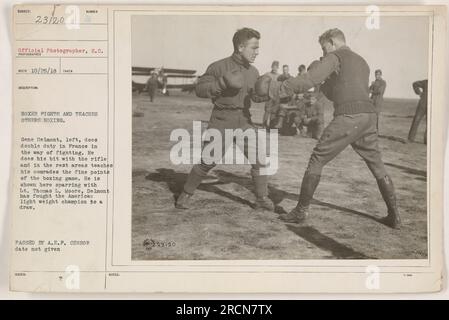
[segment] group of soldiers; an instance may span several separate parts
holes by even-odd
[[[286,99],[280,100],[269,99],[265,104],[265,112],[263,118],[263,127],[267,129],[278,129],[281,135],[297,135],[317,139],[320,137],[324,127],[324,113],[323,96],[319,90],[319,85],[308,92],[294,95]],[[271,71],[264,74],[273,80],[282,82],[287,80],[292,77],[289,72],[289,65],[283,65],[283,70],[282,74],[278,75],[279,61],[273,61],[271,67]],[[305,65],[301,64],[298,68],[298,76],[305,74],[307,71]]]
[[[324,129],[324,95],[320,90],[319,85],[305,93],[296,94],[287,100],[282,101],[271,99],[265,103],[265,110],[263,118],[263,127],[267,129],[278,129],[281,135],[293,135],[297,134],[301,136],[315,139],[319,139]],[[417,131],[420,123],[427,113],[427,80],[421,80],[413,83],[412,87],[415,93],[420,96],[419,102],[411,125],[407,140],[411,143],[415,141]],[[370,97],[378,116],[377,121],[377,129],[379,132],[379,119],[383,104],[383,99],[387,83],[383,78],[381,68],[375,71],[375,79],[369,87]],[[278,75],[279,61],[273,61],[271,67],[271,71],[264,74],[273,80],[282,82],[292,77],[289,72],[289,65],[283,65],[283,70],[282,74]],[[298,68],[298,76],[305,74],[317,62],[313,62],[307,69],[302,63]],[[424,143],[427,144],[427,128],[424,134]]]
[[[324,55],[306,69],[300,66],[298,75],[293,77],[288,74],[288,66],[283,66],[283,75],[277,75],[279,63],[274,61],[270,72],[260,76],[253,64],[259,52],[260,32],[250,28],[242,28],[235,33],[233,39],[234,51],[231,56],[212,63],[200,78],[195,88],[197,96],[211,99],[214,106],[208,128],[220,131],[223,137],[226,129],[256,130],[253,125],[248,111],[252,102],[266,102],[264,125],[271,129],[271,119],[276,118],[274,127],[282,127],[283,122],[290,123],[291,118],[299,132],[304,125],[318,141],[312,152],[301,183],[298,202],[295,208],[288,213],[280,215],[280,219],[289,223],[301,223],[307,218],[310,204],[320,180],[323,167],[349,146],[364,160],[375,179],[387,209],[387,215],[379,221],[392,228],[398,229],[402,225],[396,201],[396,192],[391,178],[386,171],[378,144],[378,120],[386,84],[382,77],[382,70],[376,70],[376,80],[369,86],[370,69],[366,61],[347,46],[344,33],[338,29],[330,29],[323,33],[318,40]],[[216,164],[201,159],[201,163],[194,165],[175,204],[176,208],[186,209],[195,191]],[[258,158],[255,163],[251,163],[251,172],[256,198],[253,209],[274,210],[274,205],[268,195],[268,176],[262,172],[264,165]],[[323,113],[317,106],[318,95],[323,95],[334,104],[334,117],[323,131]],[[427,81],[414,84],[415,91],[422,97],[413,124],[418,123],[425,113],[427,88]],[[244,153],[251,148],[257,148],[257,144],[245,140]],[[349,165],[341,170],[353,170]],[[413,129],[409,138],[413,138]],[[301,145],[297,144],[299,153]]]

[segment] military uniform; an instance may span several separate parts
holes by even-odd
[[[153,102],[157,88],[159,83],[156,76],[151,75],[147,82],[147,90],[150,97],[150,101]]]
[[[386,87],[386,81],[382,79],[375,79],[377,80],[373,81],[369,89],[370,89],[371,96],[370,98],[372,101],[375,107],[378,114],[382,111],[383,97]]]
[[[277,113],[279,108],[279,104],[275,101],[271,99],[267,101],[266,100],[265,104],[263,120],[263,126],[267,128],[271,127],[270,126],[271,121],[275,116]],[[278,73],[268,72],[264,74],[268,76],[274,81],[276,81],[279,76],[279,74]]]
[[[377,122],[376,126],[378,133],[379,131],[379,122],[380,114],[382,110],[383,101],[383,97],[386,87],[386,81],[382,79],[377,79],[371,84],[370,89],[371,96],[370,98],[374,105],[376,110],[377,116]]]
[[[388,209],[388,215],[385,219],[385,223],[395,228],[399,227],[400,223],[399,214],[397,209],[395,193],[392,182],[386,172],[378,145],[376,109],[369,97],[369,67],[365,60],[345,45],[329,53],[306,74],[288,79],[282,83],[270,82],[269,92],[270,96],[279,98],[291,96],[296,93],[305,92],[314,86],[322,84],[321,89],[334,104],[334,118],[325,129],[311,155],[306,172],[303,179],[298,203],[295,209],[287,215],[282,216],[283,220],[293,222],[302,221],[306,216],[309,205],[320,179],[323,167],[345,149],[349,145],[364,159],[368,167],[377,180],[380,190]]]
[[[301,96],[298,95],[293,98],[288,103],[284,104],[282,109],[279,112],[278,117],[280,117],[282,117],[280,125],[279,132],[282,135],[286,135],[290,136],[295,135],[299,132],[300,133],[304,133],[303,121],[305,113],[305,99]],[[278,119],[279,124],[279,118]]]
[[[286,123],[288,117],[292,108],[291,107],[292,97],[286,97],[282,99],[273,99],[271,100],[277,101],[276,108],[273,108],[274,111],[272,113],[272,119],[277,119],[276,123],[273,127],[278,129],[282,129]],[[282,82],[293,77],[289,74],[284,74],[283,72],[277,79],[277,81]]]
[[[408,138],[409,141],[414,141],[419,125],[422,120],[427,114],[427,100],[428,80],[420,80],[422,81],[417,81],[413,83],[413,88],[415,93],[420,95],[420,97],[409,133]],[[427,125],[424,136],[424,143],[428,142],[427,141]]]
[[[316,139],[320,137],[324,127],[324,107],[318,99],[322,95],[315,93],[309,93],[309,92],[303,95],[297,95],[287,103],[283,105],[279,112],[279,117],[281,117],[282,121],[279,133],[282,135],[294,135],[298,133],[304,136]]]
[[[226,58],[213,63],[208,68],[204,75],[200,77],[196,87],[196,95],[203,98],[211,98],[214,107],[209,122],[208,129],[216,129],[220,132],[223,139],[222,144],[223,148],[222,153],[223,157],[227,149],[232,146],[225,144],[225,129],[255,130],[251,122],[249,111],[252,99],[257,102],[254,95],[254,86],[259,74],[256,68],[243,60],[239,55],[234,53],[231,57]],[[216,163],[210,163],[203,157],[200,164],[194,165],[190,173],[184,186],[183,193],[191,196],[211,169],[215,167]],[[256,159],[255,163],[251,163],[252,168],[251,173],[254,184],[256,197],[263,202],[268,193],[267,184],[267,175],[260,175],[260,168],[264,166]],[[245,85],[240,89],[221,89],[219,83],[219,79],[227,73],[228,72],[238,71],[242,73]],[[257,152],[256,143],[250,143],[245,139],[244,145],[240,147],[245,155],[252,152]],[[177,201],[177,207],[184,208],[179,206]],[[206,142],[203,148],[208,144]]]
[[[279,75],[277,79],[277,81],[284,82],[282,81],[286,81],[286,80],[291,78],[292,76],[289,74],[288,73],[286,74],[282,73],[284,74]]]
[[[320,93],[308,93],[305,95],[306,101],[304,111],[304,116],[302,120],[303,126],[307,126],[307,136],[314,139],[318,139],[320,138],[324,128],[324,107],[321,101],[322,98]]]

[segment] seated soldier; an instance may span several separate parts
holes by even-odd
[[[322,103],[319,101],[320,93],[306,93],[304,96],[305,100],[306,100],[304,112],[304,116],[302,120],[302,124],[307,127],[307,136],[314,139],[318,139],[320,138],[324,128],[324,112]]]
[[[306,132],[306,127],[305,129],[303,118],[304,120],[305,111],[306,103],[305,105],[305,100],[303,96],[303,94],[298,94],[292,101],[292,105],[296,106],[295,107],[294,109],[290,109],[289,111],[288,120],[288,126],[292,126],[293,125],[295,129],[297,134],[301,136],[305,136]]]
[[[270,128],[281,129],[283,126],[285,121],[286,121],[288,113],[289,105],[293,99],[288,98],[286,99],[282,99],[278,101],[273,102],[276,104],[276,108],[272,108],[271,118],[274,125]]]
[[[278,127],[279,117],[280,108],[281,108],[279,101],[271,100],[266,103],[269,103],[269,107],[267,125],[267,129],[276,128]]]
[[[286,104],[282,105],[281,109],[279,110],[278,123],[280,123],[279,132],[282,135],[287,135],[304,134],[304,130],[303,123],[305,104],[302,95],[297,95]]]

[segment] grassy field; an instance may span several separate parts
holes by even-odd
[[[374,180],[363,160],[349,147],[325,168],[310,210],[310,217],[307,223],[299,225],[282,223],[278,218],[280,213],[287,212],[295,206],[302,177],[316,140],[294,136],[279,136],[279,170],[269,181],[269,196],[276,205],[275,212],[252,210],[254,198],[249,165],[218,165],[213,172],[219,179],[218,183],[201,185],[193,197],[191,209],[182,211],[174,208],[174,199],[181,191],[191,165],[173,165],[168,158],[173,142],[168,141],[172,129],[180,128],[192,129],[192,120],[208,121],[212,107],[211,102],[188,94],[174,93],[169,97],[157,96],[154,103],[150,103],[148,94],[133,94],[133,174],[132,259],[143,260],[254,259],[427,259],[426,169],[426,146],[422,143],[424,123],[417,134],[418,142],[406,144],[398,141],[407,137],[417,100],[386,99],[380,123],[380,145],[384,161],[396,187],[399,207],[404,222],[401,231],[393,230],[377,221],[386,214],[386,208]],[[261,123],[263,112],[263,104],[254,104],[251,110],[254,123]],[[326,124],[331,120],[333,110],[329,105],[325,111]]]

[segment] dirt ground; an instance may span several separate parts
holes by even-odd
[[[349,147],[324,168],[321,182],[314,197],[308,221],[300,225],[284,223],[278,219],[280,213],[287,212],[295,206],[302,177],[316,140],[295,136],[279,136],[279,171],[269,179],[269,196],[276,205],[275,212],[252,210],[254,198],[249,165],[220,165],[212,172],[219,178],[219,182],[201,185],[193,197],[191,210],[178,210],[174,208],[174,199],[181,191],[191,165],[173,165],[169,159],[170,148],[176,143],[168,141],[172,129],[180,128],[192,129],[192,120],[208,121],[212,108],[210,100],[197,98],[192,94],[172,92],[170,96],[157,96],[155,102],[151,103],[147,94],[133,94],[133,153],[132,260],[150,260],[243,259],[247,260],[272,259],[427,259],[426,168],[426,147],[423,143],[424,123],[420,127],[417,143],[403,143],[399,140],[406,138],[418,100],[386,99],[380,123],[380,146],[387,169],[395,184],[403,225],[401,231],[393,230],[377,221],[387,213],[375,180],[360,157]],[[261,123],[264,104],[253,104],[251,111],[254,123]],[[326,124],[331,120],[333,110],[329,105],[325,111]]]

